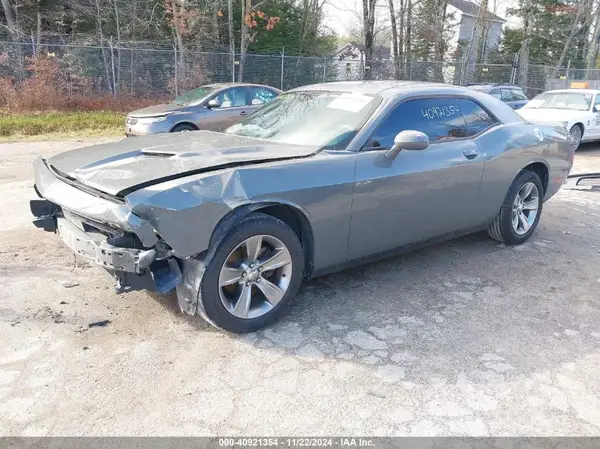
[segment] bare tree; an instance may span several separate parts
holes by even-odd
[[[482,0],[477,17],[475,23],[479,22],[479,28],[478,33],[477,44],[476,63],[483,63],[485,58],[487,42],[488,26],[489,28],[488,15],[489,17],[488,10],[489,4],[488,0]]]
[[[8,30],[11,37],[14,41],[18,40],[19,31],[17,26],[17,22],[11,6],[9,0],[0,0],[6,20]]]
[[[406,0],[407,4],[406,9],[406,21],[405,44],[404,50],[406,57],[406,63],[404,71],[408,66],[408,75],[410,80],[411,61],[412,41],[413,4],[413,0]]]
[[[112,68],[117,72],[113,76],[113,89],[116,95],[118,91],[120,85],[121,69],[121,27],[119,9],[118,0],[111,0],[111,5],[114,11],[114,19],[117,36],[117,43],[116,52],[117,54],[116,67]],[[115,51],[111,47],[111,52]]]
[[[526,87],[528,83],[529,61],[529,55],[532,35],[533,19],[533,9],[532,0],[526,0],[524,4],[524,13],[523,36],[519,52],[519,77],[521,86]]]
[[[233,0],[228,0],[228,30],[230,51],[231,55],[232,71],[232,80],[235,81],[235,46],[233,18]]]
[[[447,11],[447,0],[435,0],[434,5],[434,14],[433,18],[434,24],[434,59],[436,62],[434,65],[434,79],[437,81],[443,82],[443,74],[441,62],[444,58],[445,46],[444,35]]]
[[[96,12],[96,19],[97,31],[100,44],[103,61],[106,75],[106,80],[108,84],[110,90],[114,95],[114,87],[111,81],[111,73],[105,50],[104,44],[104,40],[101,10],[100,4],[100,0],[95,0]]]
[[[562,66],[569,50],[574,37],[584,28],[592,15],[592,0],[585,0],[577,5],[577,10],[571,23],[571,26],[563,47],[561,54],[552,71],[551,78],[556,78],[560,69]],[[582,20],[587,15],[588,19]]]
[[[597,12],[594,16],[594,20],[593,31],[591,38],[590,44],[588,48],[587,61],[587,68],[588,70],[596,68],[596,64],[598,57],[599,52],[600,28],[600,13]]]
[[[42,28],[42,21],[41,0],[36,0],[36,28],[35,51],[36,57],[40,51],[41,40]]]
[[[373,57],[374,37],[375,13],[376,4],[377,0],[362,0],[363,10],[363,30],[364,52],[365,63],[364,78],[367,79],[371,79],[372,74],[371,67]]]
[[[394,79],[401,79],[401,66],[402,50],[401,46],[402,44],[401,40],[399,36],[398,28],[396,18],[396,14],[394,6],[394,0],[388,0],[390,18],[392,39],[392,56],[394,63]],[[402,5],[401,7],[401,15],[402,13]],[[400,30],[402,30],[402,26],[401,24]]]

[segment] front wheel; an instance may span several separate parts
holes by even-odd
[[[205,314],[211,324],[231,332],[238,333],[255,331],[275,321],[288,307],[299,290],[304,270],[304,258],[302,246],[293,230],[281,220],[265,214],[253,213],[241,220],[219,245],[204,274],[201,286],[200,302]]]
[[[537,227],[542,212],[544,189],[540,178],[534,171],[523,170],[513,182],[498,214],[488,229],[488,233],[494,240],[511,245],[521,244],[529,239]]]
[[[198,130],[193,125],[185,123],[177,125],[170,131],[173,132],[185,132]]]
[[[570,129],[570,133],[574,141],[574,150],[577,150],[581,142],[582,136],[582,129],[579,125],[575,125]]]

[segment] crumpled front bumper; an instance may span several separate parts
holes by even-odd
[[[41,199],[30,201],[31,211],[35,218],[33,222],[36,227],[59,234],[64,243],[77,254],[91,261],[108,271],[115,279],[115,287],[118,293],[137,290],[153,290],[163,293],[173,289],[181,282],[182,276],[181,270],[176,260],[165,253],[164,248],[159,251],[160,243],[150,224],[135,216],[125,204],[99,197],[83,191],[55,176],[43,160],[39,159],[34,163],[36,184],[35,189]],[[119,242],[119,235],[135,236],[140,244],[126,246],[112,243]]]

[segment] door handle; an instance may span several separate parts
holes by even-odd
[[[239,114],[242,116],[246,116],[247,114],[247,112],[245,111],[243,111]]]
[[[480,155],[480,152],[477,150],[468,150],[463,152],[464,157],[468,159],[468,160],[472,160],[476,158]]]

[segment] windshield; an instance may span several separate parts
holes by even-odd
[[[577,92],[546,92],[534,98],[526,104],[525,108],[532,109],[556,109],[577,110],[584,111],[589,109],[593,94]]]
[[[208,86],[204,86],[186,92],[179,96],[174,99],[171,103],[174,104],[186,106],[190,106],[195,105],[199,103],[216,90],[214,87]]]
[[[371,115],[380,102],[378,97],[356,93],[325,91],[303,91],[283,94],[241,122],[228,128],[225,133],[270,140],[290,144],[316,146],[320,148],[343,149],[356,134]]]

